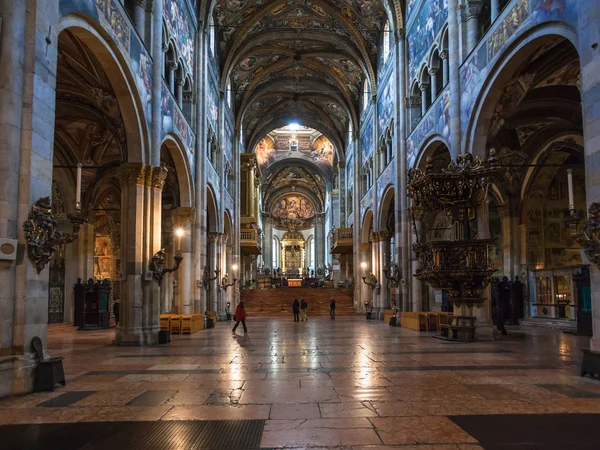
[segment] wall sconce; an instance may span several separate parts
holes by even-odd
[[[178,270],[181,264],[183,258],[180,254],[174,255],[175,265],[171,268],[164,268],[165,260],[165,249],[163,248],[156,252],[151,259],[149,266],[149,270],[152,274],[153,278],[158,281],[159,285],[161,285],[163,279],[166,274],[174,272]]]
[[[580,220],[574,208],[570,208],[570,215],[565,219],[565,223],[575,241],[581,246],[589,260],[600,269],[600,202],[593,202],[590,206],[588,213],[588,220],[583,224],[583,228],[581,233],[577,233],[577,227]]]
[[[398,287],[400,280],[400,272],[398,267],[395,263],[394,266],[390,269],[383,269],[383,272],[386,278],[391,281],[391,287],[395,288]]]
[[[210,277],[210,273],[209,269],[206,265],[204,268],[202,279],[202,284],[205,290],[209,290],[209,282],[217,279],[219,272],[220,274],[220,269],[214,269],[215,275],[214,277]]]
[[[370,273],[368,277],[364,276],[362,277],[362,281],[366,284],[372,289],[373,289],[378,285],[378,281],[376,277],[373,273]]]

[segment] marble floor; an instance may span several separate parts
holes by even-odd
[[[544,416],[600,413],[600,382],[578,377],[582,348],[586,347],[589,339],[545,329],[512,330],[498,341],[467,344],[445,342],[432,338],[432,333],[419,333],[359,317],[310,319],[307,323],[296,323],[287,318],[248,318],[248,335],[239,328],[234,336],[228,323],[218,323],[216,327],[190,336],[174,336],[170,345],[144,348],[110,346],[115,331],[79,332],[64,326],[50,329],[48,340],[52,356],[63,356],[68,384],[53,391],[0,400],[0,425],[21,424],[90,422],[264,419],[261,448],[331,447],[349,449],[410,448],[426,449],[484,449],[484,444],[460,426],[465,416],[524,415],[538,418],[536,427],[544,427]]]

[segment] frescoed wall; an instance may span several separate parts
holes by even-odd
[[[360,214],[361,222],[367,209],[372,208],[373,202],[372,194],[373,188],[370,188],[365,195],[361,200],[360,205]]]
[[[151,122],[152,94],[152,61],[143,43],[142,43],[121,4],[115,0],[59,0],[59,7],[61,16],[75,13],[86,15],[95,21],[101,23],[119,47],[127,62],[134,77],[143,107],[147,122]]]
[[[577,26],[579,4],[577,0],[518,0],[502,18],[495,23],[485,39],[480,42],[469,58],[462,66],[460,71],[461,101],[461,132],[466,133],[475,103],[485,80],[489,74],[489,69],[505,48],[512,42],[526,29],[546,21],[563,21],[573,26]]]
[[[450,124],[450,101],[451,97],[449,88],[447,87],[438,98],[412,133],[407,140],[407,156],[409,167],[413,165],[420,149],[426,139],[435,134],[440,135],[448,141],[451,135]]]
[[[193,131],[183,113],[175,101],[167,86],[163,80],[161,91],[162,132],[164,136],[170,133],[174,133],[178,135],[185,144],[186,150],[192,167],[195,160],[194,149],[195,136]]]
[[[406,13],[406,17],[409,18],[420,0],[408,0],[407,2]]]
[[[386,187],[390,185],[394,185],[396,178],[396,164],[389,164],[379,177],[377,181],[377,186],[378,198],[381,199],[383,198],[383,194]]]
[[[163,0],[163,15],[170,33],[175,39],[175,45],[178,52],[182,57],[187,66],[188,70],[193,74],[194,60],[194,47],[195,25],[185,0]]]
[[[393,115],[395,92],[394,84],[392,79],[389,77],[382,92],[378,97],[378,126],[379,124],[378,132],[380,136],[384,133],[385,129]]]
[[[210,78],[207,101],[207,118],[214,131],[216,131],[218,124],[219,96],[216,84],[217,83]]]
[[[361,140],[361,148],[365,159],[368,159],[372,153],[373,149],[373,127],[372,118],[370,118],[362,133]]]
[[[422,4],[417,16],[408,33],[407,37],[409,57],[409,75],[411,79],[417,75],[417,71],[420,64],[425,57],[435,39],[442,28],[448,17],[448,7],[447,0],[425,0]]]
[[[354,180],[354,163],[353,158],[349,158],[346,163],[346,182],[348,190],[351,190],[353,186]]]
[[[228,161],[232,162],[233,146],[233,128],[229,120],[225,120],[225,132],[224,137],[225,141],[223,146],[224,154]]]

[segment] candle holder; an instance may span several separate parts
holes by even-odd
[[[367,277],[363,276],[362,279],[363,283],[367,284],[371,289],[376,289],[374,288],[378,285],[378,281],[376,277],[373,273],[369,273],[371,274]]]
[[[59,246],[71,243],[77,239],[81,226],[89,221],[87,218],[81,215],[79,211],[75,214],[68,214],[67,217],[72,225],[72,233],[65,233],[60,231],[58,222],[52,213],[50,197],[44,197],[35,202],[32,206],[27,219],[23,226],[27,243],[27,252],[29,260],[35,265],[38,274],[43,270]]]
[[[209,289],[209,285],[210,281],[213,281],[217,279],[220,272],[220,269],[214,269],[215,275],[214,277],[210,277],[210,273],[209,268],[205,265],[202,277],[202,284],[204,289],[207,290]]]
[[[392,282],[390,283],[392,288],[397,288],[400,282],[400,271],[397,265],[395,263],[394,266],[390,269],[383,269],[383,272],[386,278]]]
[[[565,223],[577,243],[581,246],[589,260],[599,268],[600,268],[600,202],[593,202],[588,211],[588,219],[583,225],[582,232],[577,233],[577,226],[580,220],[575,210],[573,208],[569,217],[565,219]]]
[[[227,272],[222,278],[221,283],[221,288],[226,291],[227,291],[228,287],[233,286],[238,282],[237,278],[234,278],[232,283],[228,283],[229,280]]]
[[[177,271],[179,268],[183,259],[183,257],[179,254],[175,255],[174,259],[176,265],[171,268],[164,268],[165,260],[165,249],[163,248],[154,254],[151,260],[149,265],[149,269],[152,273],[154,279],[158,281],[160,286],[164,277],[167,273],[171,273]]]

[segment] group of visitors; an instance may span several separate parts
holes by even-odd
[[[300,301],[296,298],[294,301],[293,306],[294,322],[302,321],[306,322],[308,321],[307,317],[307,313],[308,305],[305,299],[301,297]],[[336,305],[334,297],[332,296],[330,306],[330,318],[335,321],[335,313]]]
[[[294,301],[293,306],[294,322],[301,322],[299,321],[307,322],[308,320],[307,316],[308,302],[302,297],[299,302],[297,297]],[[248,332],[245,321],[246,317],[245,307],[243,302],[240,302],[236,308],[235,314],[233,319],[236,322],[232,330],[234,335],[241,321],[245,334],[249,333]],[[330,318],[335,321],[335,315],[336,303],[334,297],[331,297],[330,308]]]

